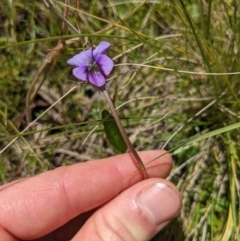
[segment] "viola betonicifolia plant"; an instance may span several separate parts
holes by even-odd
[[[96,87],[102,91],[108,103],[109,107],[118,127],[121,134],[130,152],[133,156],[134,163],[138,169],[142,173],[144,178],[148,178],[147,177],[146,169],[141,159],[133,146],[130,141],[123,126],[122,125],[116,110],[108,92],[105,87],[107,82],[107,77],[111,72],[113,70],[114,64],[111,58],[107,56],[107,52],[111,46],[109,42],[105,41],[101,41],[99,45],[94,48],[92,47],[74,56],[66,62],[70,65],[74,66],[73,75],[79,80],[85,83],[89,83]]]
[[[107,41],[102,41],[94,50],[91,46],[91,48],[76,55],[72,58],[67,61],[68,64],[74,66],[73,73],[75,77],[83,82],[88,82],[98,88],[102,87],[106,85],[106,79],[112,70],[114,66],[114,64],[111,58],[106,55],[107,52],[110,47],[110,43],[106,42]]]

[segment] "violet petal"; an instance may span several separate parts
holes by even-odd
[[[94,57],[100,54],[105,54],[108,50],[110,47],[111,46],[109,42],[105,41],[101,41],[97,47],[93,50],[93,53]]]
[[[102,55],[98,55],[95,60],[97,63],[97,64],[100,68],[106,77],[107,76],[108,76],[112,70],[114,66],[114,64],[111,58],[110,59],[107,55],[101,54]]]
[[[92,48],[89,49],[76,55],[72,58],[67,61],[68,64],[71,65],[75,66],[79,66],[84,64],[87,65],[89,61],[91,61],[93,58],[93,53]]]
[[[88,77],[88,81],[92,84],[97,87],[101,87],[105,85],[106,83],[106,79],[101,72],[95,72],[93,73],[89,73]]]
[[[73,71],[72,70],[74,76],[78,79],[82,81],[87,81],[88,79],[88,70],[87,66],[81,65],[81,66],[74,68]]]

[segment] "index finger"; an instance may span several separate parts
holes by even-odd
[[[25,179],[1,190],[0,205],[1,214],[0,219],[0,226],[16,237],[23,239],[34,239],[43,236],[61,226],[80,214],[88,211],[105,203],[130,186],[141,180],[141,173],[138,173],[130,178],[136,169],[132,162],[130,154],[124,154],[113,157],[77,164],[70,166],[62,167],[38,175],[34,177]],[[145,164],[157,156],[163,155],[155,161],[147,165],[147,172],[149,177],[166,177],[171,169],[172,163],[170,155],[162,151],[147,151],[138,153]]]

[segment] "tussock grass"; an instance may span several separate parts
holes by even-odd
[[[109,79],[108,88],[118,108],[118,112],[134,146],[139,150],[157,149],[164,148],[171,152],[175,161],[175,167],[169,179],[177,185],[183,196],[183,208],[179,217],[152,240],[240,240],[239,227],[240,213],[239,209],[240,201],[239,122],[240,52],[239,48],[240,36],[240,13],[237,1],[212,0],[195,2],[179,0],[169,1],[100,1],[94,0],[79,4],[67,5],[62,1],[17,1],[5,1],[0,8],[1,23],[0,28],[0,61],[1,65],[0,78],[0,148],[0,181],[4,183],[20,177],[31,175],[48,170],[60,165],[67,165],[77,162],[114,155],[115,151],[106,140],[101,119],[101,111],[108,107],[99,91],[90,86],[80,84],[72,77],[70,67],[65,64],[71,56],[87,47],[90,41],[97,45],[100,40],[107,40],[113,45],[109,54],[117,65]]]

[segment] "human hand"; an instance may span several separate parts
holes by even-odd
[[[129,154],[123,154],[112,157],[58,168],[32,177],[19,180],[0,186],[0,240],[8,241],[31,240],[54,241],[63,241],[71,239],[72,241],[87,240],[93,241],[102,240],[122,240],[126,241],[137,240],[149,240],[177,215],[181,207],[181,197],[174,185],[164,179],[171,170],[172,162],[170,155],[166,154],[146,166],[149,179],[141,180],[141,173],[133,174],[136,169],[132,162]],[[164,153],[163,151],[138,152],[144,163]]]

